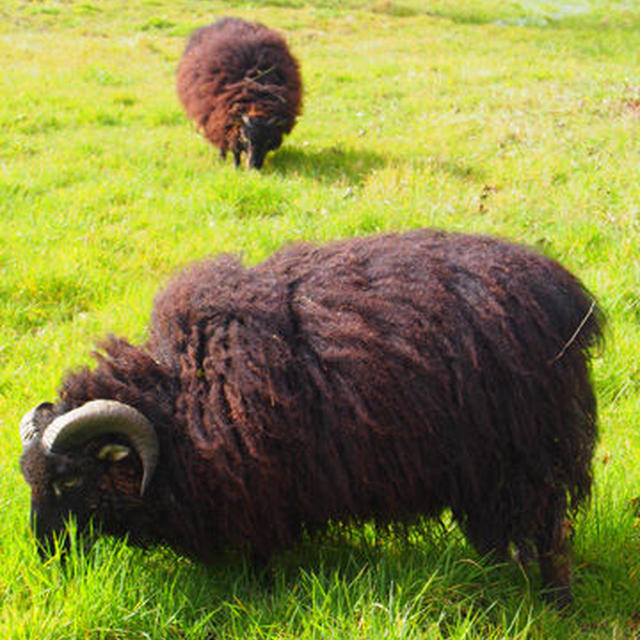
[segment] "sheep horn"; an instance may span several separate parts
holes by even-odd
[[[143,495],[150,481],[158,461],[159,447],[155,429],[148,419],[136,409],[128,405],[112,400],[93,400],[54,419],[44,430],[41,441],[45,451],[61,451],[71,446],[83,443],[95,436],[110,433],[122,434],[128,438],[141,459],[143,467],[143,475],[140,492]]]
[[[21,420],[19,427],[20,438],[24,448],[31,443],[36,437],[39,430],[35,422],[37,414],[44,409],[52,409],[54,405],[49,402],[42,402],[26,413]]]

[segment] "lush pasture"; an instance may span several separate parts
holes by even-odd
[[[0,327],[0,630],[1,638],[179,639],[270,638],[640,638],[640,8],[632,1],[580,0],[574,2],[451,0],[213,2],[197,0],[3,0],[0,10]],[[89,362],[94,339],[109,332],[143,340],[153,295],[172,272],[195,258],[223,251],[241,252],[253,264],[287,241],[327,239],[424,225],[501,235],[535,245],[573,269],[599,297],[609,316],[607,344],[593,363],[603,434],[595,460],[596,488],[591,504],[575,525],[575,607],[561,615],[538,597],[538,574],[479,557],[447,521],[403,540],[365,530],[335,530],[271,561],[269,576],[255,576],[240,557],[222,558],[219,565],[205,569],[162,549],[146,553],[105,539],[88,555],[75,554],[64,572],[56,561],[40,564],[27,528],[28,491],[19,473],[18,418],[33,404],[52,397],[66,368]],[[200,138],[183,115],[173,91],[174,70],[188,32],[226,12],[262,21],[284,31],[301,63],[306,90],[304,115],[279,152],[269,156],[262,173],[237,171]]]

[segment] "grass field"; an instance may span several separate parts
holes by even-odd
[[[232,1],[172,0],[4,0],[0,9],[0,92],[0,568],[0,637],[10,639],[179,639],[314,638],[491,639],[640,638],[640,7],[630,0],[519,1],[465,0]],[[576,523],[574,607],[561,615],[538,596],[539,575],[478,556],[454,526],[439,525],[406,541],[360,529],[336,530],[271,560],[272,582],[254,575],[242,558],[224,558],[206,569],[162,549],[145,552],[105,538],[86,557],[78,550],[64,572],[56,561],[40,564],[28,528],[28,490],[19,473],[18,419],[30,406],[53,396],[65,370],[89,362],[94,340],[109,332],[143,340],[154,294],[173,271],[196,258],[224,251],[240,252],[252,264],[289,240],[320,240],[421,226],[495,234],[535,245],[573,270],[599,298],[609,317],[606,346],[593,362],[602,436],[594,463],[596,483],[592,502]],[[264,22],[284,32],[301,64],[306,91],[304,113],[281,149],[268,157],[263,172],[237,171],[200,137],[182,113],[174,92],[174,70],[190,30],[227,13]]]

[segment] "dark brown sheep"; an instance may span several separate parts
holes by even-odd
[[[236,18],[225,17],[194,32],[188,42],[177,71],[177,93],[188,116],[193,119],[209,141],[220,148],[222,159],[230,149],[234,156],[235,166],[239,165],[242,152],[247,152],[249,167],[261,168],[267,152],[280,147],[283,135],[291,131],[301,110],[302,86],[298,62],[291,54],[285,41],[280,34],[258,23],[252,23]]]
[[[194,265],[176,277],[156,300],[149,341],[139,348],[114,337],[105,342],[96,368],[68,374],[56,405],[44,403],[28,414],[20,427],[24,444],[22,470],[32,489],[32,511],[37,538],[46,542],[72,512],[82,528],[92,516],[105,533],[128,534],[135,543],[164,542],[206,562],[227,548],[248,548],[263,558],[293,544],[303,530],[314,531],[330,521],[409,522],[420,516],[436,516],[447,506],[478,549],[505,555],[511,545],[525,555],[537,555],[545,583],[562,603],[570,600],[570,563],[565,532],[566,519],[589,494],[596,429],[596,404],[589,377],[589,350],[600,337],[602,316],[595,302],[577,279],[554,261],[520,246],[491,238],[424,230],[335,242],[326,246],[294,245],[249,269],[229,255]]]

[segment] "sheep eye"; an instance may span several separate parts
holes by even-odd
[[[62,482],[62,486],[67,489],[72,488],[79,486],[82,482],[83,480],[81,476],[77,476],[65,480]]]
[[[74,488],[82,484],[83,479],[80,475],[60,481],[52,483],[52,488],[57,498],[61,497],[64,490]]]

